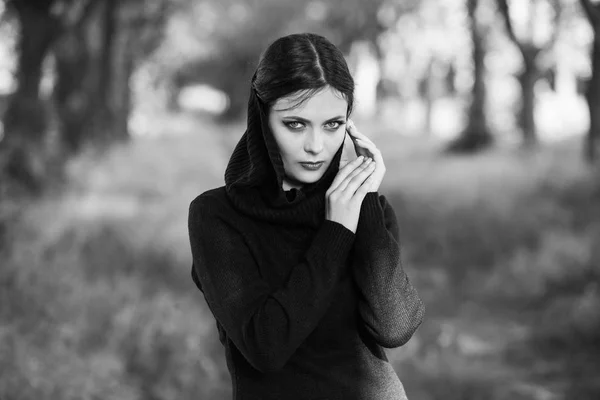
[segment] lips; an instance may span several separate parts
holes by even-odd
[[[316,170],[320,168],[323,164],[325,162],[321,161],[319,162],[300,162],[300,166],[301,165],[305,168],[311,170]]]
[[[323,161],[318,161],[320,162],[300,162],[300,164],[314,167],[317,166],[319,166],[323,164]]]

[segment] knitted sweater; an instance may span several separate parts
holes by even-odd
[[[202,293],[215,319],[232,381],[234,400],[353,400],[394,400],[406,398],[402,384],[387,358],[383,348],[396,348],[406,343],[423,320],[424,307],[400,263],[399,230],[394,210],[383,195],[372,191],[363,199],[356,234],[341,224],[324,218],[325,193],[338,171],[343,144],[320,181],[285,192],[280,184],[285,172],[262,108],[252,92],[249,103],[248,128],[233,152],[225,174],[226,186],[205,191],[190,203],[188,226],[193,261],[191,278]]]

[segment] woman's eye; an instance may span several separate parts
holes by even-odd
[[[290,122],[285,122],[285,125],[289,128],[293,130],[297,130],[302,128],[303,125],[300,122],[296,121],[288,121]]]
[[[341,122],[339,121],[333,121],[326,124],[329,129],[333,129],[333,130],[337,129],[341,126]]]

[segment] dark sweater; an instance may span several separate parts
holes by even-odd
[[[216,319],[221,341],[225,347],[227,363],[232,379],[234,399],[335,399],[394,400],[403,398],[403,388],[382,347],[393,348],[405,344],[422,321],[424,308],[399,261],[398,228],[394,212],[383,196],[370,192],[363,202],[357,235],[338,223],[325,220],[319,229],[286,229],[266,223],[258,223],[237,213],[228,202],[223,187],[199,195],[190,206],[190,235],[194,265],[192,275]]]
[[[338,171],[342,146],[319,182],[305,185],[301,190],[282,191],[281,182],[284,173],[282,163],[261,109],[251,94],[247,130],[234,150],[225,174],[226,186],[206,191],[191,202],[189,210],[189,235],[193,259],[192,279],[201,291],[216,321],[232,380],[234,400],[293,400],[328,399],[395,400],[405,398],[404,389],[383,348],[394,348],[406,343],[423,320],[424,307],[400,263],[399,231],[395,212],[383,195],[371,191],[363,200],[356,235],[342,224],[324,219],[325,193]]]

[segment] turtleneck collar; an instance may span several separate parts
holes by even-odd
[[[240,212],[253,218],[279,224],[290,224],[298,226],[310,226],[316,228],[324,221],[325,193],[333,181],[339,169],[344,143],[340,146],[324,174],[318,181],[304,185],[301,189],[284,190],[282,184],[285,172],[279,149],[268,123],[268,116],[263,105],[252,88],[248,104],[247,129],[235,147],[225,171],[225,186],[227,194],[235,208]]]

